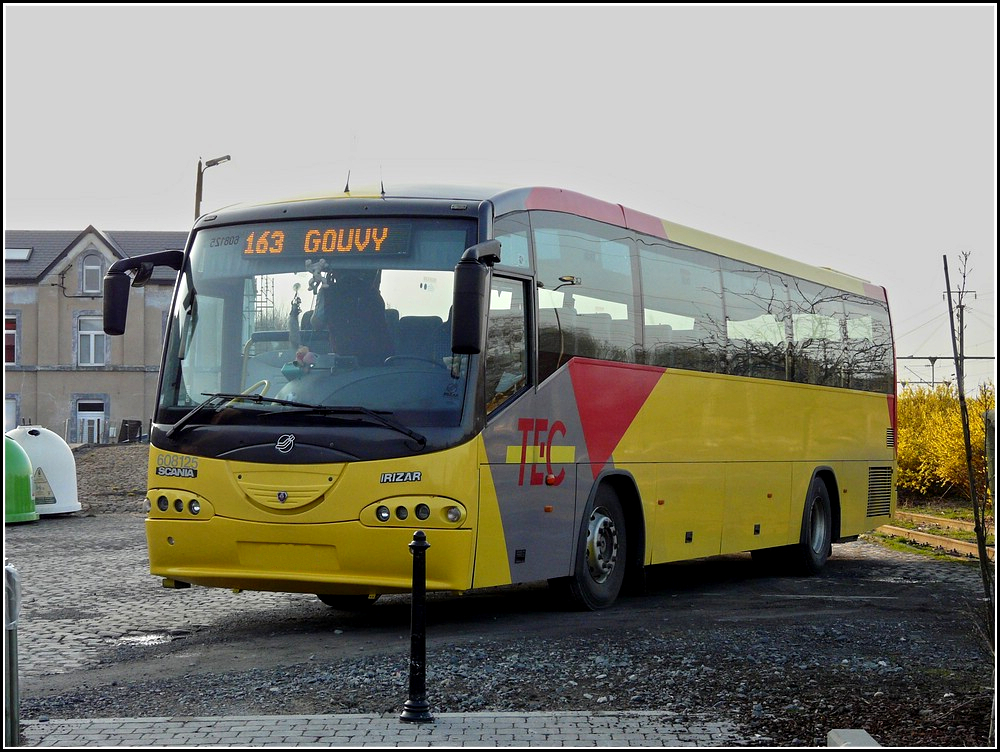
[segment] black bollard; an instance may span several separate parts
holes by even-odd
[[[425,615],[426,569],[425,551],[429,546],[424,531],[416,531],[408,547],[413,557],[413,572],[411,618],[411,653],[409,671],[409,697],[400,716],[400,721],[417,723],[433,721],[426,698],[426,620]]]

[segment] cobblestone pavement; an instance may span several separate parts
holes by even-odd
[[[370,715],[278,716],[210,718],[165,718],[72,720],[25,724],[23,746],[53,746],[78,747],[95,746],[172,747],[196,745],[249,746],[447,746],[498,747],[521,746],[565,747],[576,746],[654,747],[669,746],[729,746],[737,739],[728,724],[680,722],[663,712],[597,713],[559,713],[439,714],[427,723],[403,723],[395,716]]]

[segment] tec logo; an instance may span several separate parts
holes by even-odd
[[[546,418],[519,418],[518,429],[521,433],[521,445],[517,447],[508,447],[508,462],[515,461],[519,463],[518,485],[524,485],[527,474],[529,485],[543,485],[558,486],[564,481],[566,473],[562,467],[556,472],[554,465],[573,463],[575,459],[575,447],[554,443],[566,436],[566,426],[561,420],[550,421]]]

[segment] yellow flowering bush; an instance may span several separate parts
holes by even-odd
[[[959,399],[957,389],[949,384],[939,384],[934,387],[906,386],[899,395],[897,405],[898,491],[925,496],[945,496],[957,493],[970,499],[969,481]],[[981,386],[976,396],[966,398],[969,418],[974,482],[980,502],[984,499],[987,487],[987,472],[984,413],[995,408],[995,387],[990,381]]]

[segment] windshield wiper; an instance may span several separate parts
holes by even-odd
[[[219,400],[226,399],[230,400],[239,399],[251,399],[260,395],[245,395],[219,392],[221,393],[217,393],[207,394],[207,399],[196,406],[184,415],[166,432],[165,437],[170,438],[192,420],[195,415],[208,406]]]
[[[385,413],[360,406],[339,406],[311,405],[284,400],[275,399],[274,403],[303,408],[292,412],[316,412],[324,414],[340,414],[364,416],[385,427],[392,429],[409,437],[418,443],[420,450],[426,446],[427,440],[424,436],[393,419],[388,417]]]
[[[360,406],[336,406],[316,405],[257,394],[228,393],[220,392],[207,395],[207,399],[192,409],[178,420],[165,434],[166,438],[170,438],[191,421],[193,417],[206,407],[220,400],[237,401],[247,401],[259,404],[265,403],[300,408],[294,412],[314,412],[324,414],[343,414],[364,416],[383,426],[403,434],[416,441],[421,449],[427,444],[426,437],[379,412]]]

